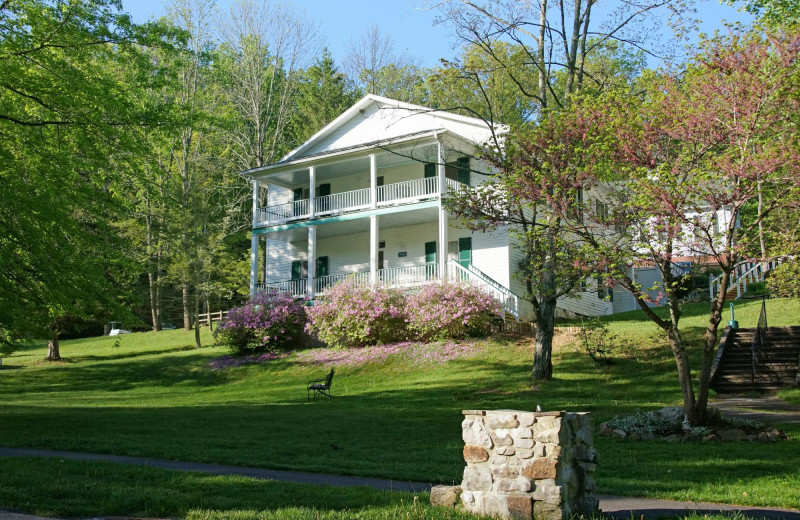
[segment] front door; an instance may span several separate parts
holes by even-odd
[[[426,242],[425,246],[426,279],[435,278],[436,270],[436,241]]]
[[[461,265],[466,268],[472,263],[472,248],[471,237],[459,238],[459,258],[458,260]]]

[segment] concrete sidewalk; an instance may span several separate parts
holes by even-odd
[[[107,462],[145,466],[180,471],[191,471],[219,475],[238,475],[262,479],[331,486],[364,486],[386,491],[425,492],[430,490],[431,484],[427,483],[378,479],[303,472],[286,471],[202,463],[196,463],[114,455],[20,448],[0,448],[0,457],[43,457],[73,460]],[[776,520],[800,520],[800,510],[763,507],[735,506],[720,504],[685,502],[607,495],[598,495],[601,509],[605,518],[645,520],[683,516],[694,512],[698,514],[739,513],[746,518]],[[0,510],[0,520],[55,520],[36,516]],[[119,516],[113,519],[122,520]]]

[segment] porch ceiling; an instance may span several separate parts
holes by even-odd
[[[262,183],[272,184],[284,187],[291,187],[309,183],[309,166],[314,165],[316,169],[316,178],[318,183],[326,180],[357,173],[368,173],[370,168],[369,161],[370,152],[375,153],[378,170],[425,161],[434,161],[436,156],[436,141],[424,143],[415,143],[401,147],[396,147],[391,150],[371,150],[366,152],[362,151],[347,156],[331,157],[320,157],[318,161],[303,164],[284,171],[273,173],[260,179]]]
[[[379,229],[382,230],[428,223],[438,222],[438,208],[432,207],[381,215],[379,219]],[[361,233],[368,233],[370,228],[370,218],[363,218],[330,223],[317,226],[317,239]],[[286,242],[305,242],[308,237],[307,227],[290,229],[267,234],[267,238],[279,240]],[[457,220],[451,217],[448,222],[451,227],[456,226]]]

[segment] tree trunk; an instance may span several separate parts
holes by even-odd
[[[48,342],[48,349],[47,360],[52,361],[56,361],[61,359],[60,353],[59,342],[59,332],[53,332],[53,336]]]
[[[184,283],[182,287],[182,301],[183,307],[184,329],[188,332],[191,328],[191,313],[189,297],[189,288],[187,283]]]
[[[552,377],[553,368],[552,365],[552,343],[554,332],[554,319],[557,301],[554,299],[546,299],[541,301],[538,314],[536,321],[536,325],[533,368],[531,376],[533,381],[550,380]]]
[[[720,280],[720,290],[716,298],[712,302],[708,325],[706,330],[703,335],[704,343],[704,349],[700,377],[698,383],[698,391],[697,406],[701,413],[706,415],[711,373],[711,368],[715,354],[718,342],[718,331],[719,325],[722,321],[722,314],[725,301],[725,297],[730,281],[730,272],[724,271]]]
[[[539,37],[537,43],[538,75],[538,94],[540,99],[541,109],[547,108],[547,102],[548,82],[549,78],[547,69],[545,63],[545,44],[547,21],[547,0],[541,0],[539,26]]]
[[[149,294],[151,311],[151,315],[153,326],[153,330],[157,331],[161,330],[161,324],[159,314],[158,301],[156,296],[155,283],[155,277],[152,271],[148,270]]]
[[[200,298],[198,294],[195,298],[194,328],[196,347],[198,349],[202,347],[200,337],[200,323],[199,316],[200,302]]]
[[[690,365],[684,343],[680,334],[676,327],[671,327],[666,330],[670,347],[673,353],[677,368],[681,390],[683,398],[685,416],[689,423],[694,426],[704,424],[706,420],[704,406],[702,410],[697,405],[695,397]]]

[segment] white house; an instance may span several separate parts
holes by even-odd
[[[382,283],[413,286],[441,278],[468,280],[492,294],[503,304],[506,313],[518,319],[531,319],[531,305],[520,298],[526,291],[515,275],[521,256],[507,230],[484,233],[469,231],[444,209],[441,197],[465,184],[474,185],[486,181],[485,168],[469,163],[476,146],[490,138],[491,130],[484,121],[372,95],[367,95],[279,162],[242,173],[254,185],[250,292],[273,288],[312,298],[324,294],[327,287],[349,275],[365,283]],[[589,289],[582,297],[564,299],[559,306],[564,310],[586,315],[610,314],[614,305]]]

